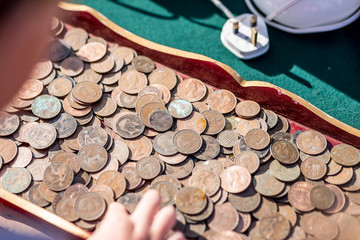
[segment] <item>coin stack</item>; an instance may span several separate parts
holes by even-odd
[[[238,100],[229,90],[215,89],[194,78],[185,79],[170,69],[156,64],[147,57],[139,55],[131,48],[108,43],[103,38],[90,35],[83,29],[75,28],[66,29],[61,21],[54,18],[51,31],[56,37],[48,44],[43,59],[37,63],[26,82],[15,97],[0,113],[0,125],[1,187],[55,213],[87,230],[94,230],[111,202],[119,201],[131,214],[147,189],[155,189],[161,194],[161,206],[174,205],[177,210],[177,223],[173,230],[183,231],[188,239],[262,239],[273,240],[292,239],[353,239],[360,230],[360,155],[357,149],[345,143],[332,146],[321,133],[311,130],[291,131],[288,121],[283,117],[271,111],[262,109],[258,103],[250,100]]]

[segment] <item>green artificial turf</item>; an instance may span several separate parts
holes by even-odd
[[[259,80],[269,82],[295,93],[330,115],[360,130],[360,46],[360,20],[342,29],[330,32],[304,35],[295,35],[283,32],[268,26],[270,41],[270,49],[268,53],[256,59],[245,61],[240,60],[230,53],[222,44],[220,40],[221,29],[227,18],[208,0],[78,0],[77,2],[94,8],[120,26],[146,39],[175,48],[205,55],[228,65],[234,69],[246,80]],[[231,9],[236,16],[250,11],[242,0],[223,0],[223,3]]]

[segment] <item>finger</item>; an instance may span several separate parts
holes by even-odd
[[[154,240],[160,240],[164,239],[164,238],[170,229],[175,225],[176,221],[176,215],[175,208],[172,206],[169,206],[162,208],[156,215],[150,230],[151,234],[151,239]]]
[[[178,231],[176,232],[169,237],[168,240],[186,240],[186,239],[183,233],[182,233]]]
[[[134,234],[134,238],[135,240],[140,239],[146,239],[150,236],[149,232],[153,219],[159,208],[161,200],[160,197],[159,193],[155,190],[149,190],[143,197],[137,206],[135,210],[131,216],[131,219],[135,225]]]
[[[130,219],[130,217],[127,212],[125,208],[121,203],[115,202],[110,205],[106,214],[98,229],[97,229],[89,239],[93,240],[114,239],[119,240],[132,239],[132,235],[134,227],[134,225]]]

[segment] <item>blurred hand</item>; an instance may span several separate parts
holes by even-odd
[[[176,222],[176,213],[173,206],[169,206],[165,207],[160,210],[159,209],[161,201],[159,193],[154,190],[149,190],[144,196],[137,206],[133,214],[129,215],[123,205],[117,202],[110,205],[106,214],[100,226],[88,240],[105,240],[109,239],[120,240],[160,240],[165,239],[169,231],[174,225]],[[185,240],[184,234],[176,232],[166,239],[171,240]]]

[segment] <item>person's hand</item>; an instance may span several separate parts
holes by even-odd
[[[159,193],[154,190],[149,190],[144,196],[137,206],[134,212],[130,216],[123,205],[117,202],[110,205],[106,214],[98,229],[93,234],[88,240],[105,240],[109,239],[114,240],[161,240],[165,238],[169,231],[174,225],[176,222],[176,213],[174,207],[170,206],[165,207],[160,210],[159,209],[161,201]],[[166,239],[170,240],[185,240],[184,235],[180,232],[176,232]]]

